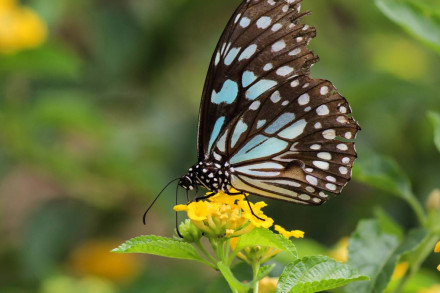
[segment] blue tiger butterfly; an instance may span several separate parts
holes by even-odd
[[[201,100],[198,128],[198,162],[190,168],[187,174],[180,178],[179,186],[191,191],[199,185],[213,192],[223,191],[227,193],[233,188],[239,191],[300,204],[319,205],[329,198],[327,193],[338,194],[351,178],[352,165],[357,156],[353,141],[360,128],[354,119],[348,115],[351,111],[349,104],[338,92],[330,81],[309,78],[310,67],[320,59],[307,49],[308,42],[317,35],[315,28],[299,23],[300,18],[309,12],[300,13],[300,0],[244,0],[232,16],[219,41],[210,64]]]

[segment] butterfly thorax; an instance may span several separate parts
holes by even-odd
[[[196,185],[200,185],[211,191],[216,192],[220,191],[228,192],[231,187],[230,182],[230,165],[227,163],[221,165],[217,163],[213,163],[208,161],[201,161],[196,164],[189,169],[187,174],[181,177],[179,183],[184,189],[191,190],[195,189]]]

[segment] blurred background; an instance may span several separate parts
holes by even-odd
[[[168,190],[148,215],[146,227],[141,221],[144,210],[168,180],[181,176],[196,160],[196,131],[198,108],[207,67],[217,41],[227,21],[240,0],[32,0],[26,1],[0,0],[0,292],[90,292],[97,293],[130,292],[216,292],[213,284],[219,282],[217,274],[188,262],[148,256],[116,255],[108,252],[125,240],[141,234],[155,234],[170,237],[174,232],[173,187]],[[305,0],[302,8],[313,11],[302,21],[317,27],[318,35],[309,45],[322,59],[312,70],[312,76],[331,80],[352,105],[354,115],[363,129],[358,136],[357,147],[361,153],[375,152],[393,157],[411,179],[415,192],[423,203],[432,189],[440,187],[440,156],[433,143],[432,128],[426,115],[427,110],[440,111],[440,57],[385,17],[372,1],[332,0]],[[376,207],[382,207],[407,229],[416,225],[416,218],[404,202],[388,194],[352,181],[342,194],[320,207],[305,207],[270,201],[266,213],[286,228],[304,230],[306,235],[300,255],[312,247],[325,252],[353,231],[360,219],[372,216]],[[438,0],[420,0],[440,12]],[[434,268],[439,261],[431,258],[425,266]]]

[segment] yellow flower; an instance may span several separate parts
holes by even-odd
[[[440,293],[440,285],[436,284],[438,285],[433,285],[433,286],[427,289],[423,289],[419,291],[417,292],[419,293]]]
[[[229,195],[223,192],[219,192],[206,200],[201,200],[196,202],[192,202],[187,205],[178,205],[173,208],[177,211],[186,211],[189,218],[196,227],[210,237],[236,237],[248,232],[257,227],[269,227],[273,224],[273,220],[265,215],[260,209],[265,206],[264,202],[252,204],[253,209],[263,220],[256,219],[251,213],[244,194],[233,195]],[[211,193],[206,194],[211,196]]]
[[[278,278],[264,277],[263,279],[259,281],[259,292],[262,293],[275,293],[276,291],[276,287],[278,282]]]
[[[394,280],[402,278],[405,274],[409,266],[408,262],[402,262],[398,264],[397,264],[395,268],[392,276],[392,280]]]
[[[435,247],[434,250],[435,253],[440,253],[440,241],[438,242],[437,243]],[[438,265],[437,268],[438,271],[440,271],[440,265]]]
[[[288,231],[286,230],[282,227],[278,225],[274,225],[276,226],[274,227],[277,232],[287,238],[293,237],[298,238],[304,238],[304,232],[300,230],[296,230]]]
[[[344,262],[343,263],[347,262],[348,258],[348,247],[349,243],[348,241],[348,237],[343,237],[337,242],[334,248],[329,252],[329,256],[334,259],[340,262]]]
[[[22,49],[37,47],[43,43],[47,36],[47,27],[35,12],[29,8],[18,6],[15,0],[0,0],[0,52],[5,53],[12,53]]]

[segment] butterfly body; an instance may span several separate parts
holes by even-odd
[[[353,139],[360,128],[354,119],[349,116],[351,109],[346,99],[341,96],[330,81],[309,78],[310,68],[319,58],[307,49],[308,42],[317,34],[313,27],[299,23],[300,18],[307,13],[300,13],[300,0],[244,0],[233,15],[221,37],[210,64],[201,101],[198,131],[198,161],[179,182],[181,187],[191,190],[199,185],[215,192],[220,191],[228,192],[232,187],[238,191],[301,204],[320,205],[329,198],[328,193],[339,194],[351,177],[351,168],[356,157]]]

